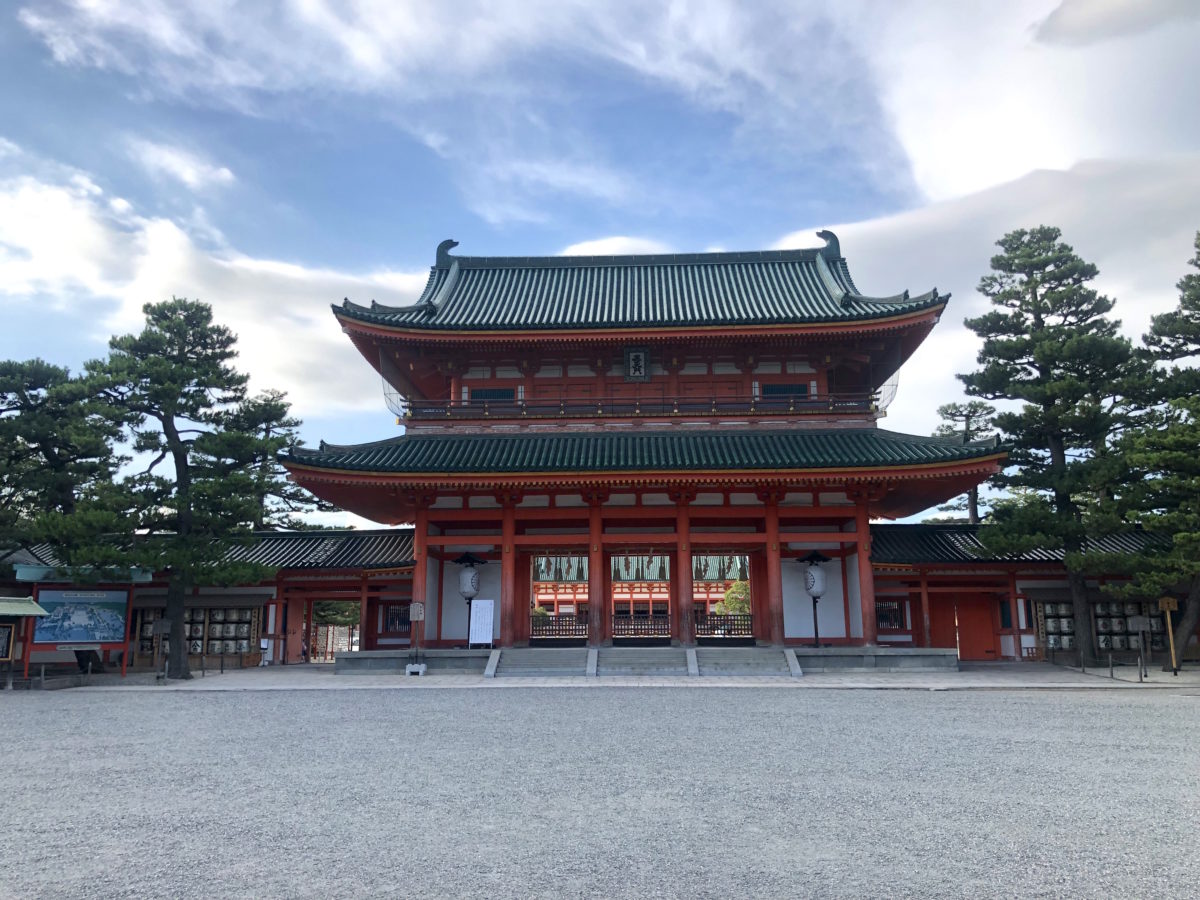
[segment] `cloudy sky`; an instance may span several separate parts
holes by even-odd
[[[451,4],[388,0],[264,2],[155,0],[32,1],[0,4],[0,344],[0,358],[42,357],[74,368],[103,352],[109,334],[137,329],[141,304],[175,295],[204,299],[240,335],[241,361],[256,386],[286,389],[311,441],[369,441],[397,433],[375,377],[335,326],[328,304],[341,298],[402,304],[416,297],[440,240],[453,236],[467,255],[733,250],[820,245],[815,230],[835,229],[860,287],[875,295],[937,288],[954,296],[943,322],[905,369],[884,427],[925,434],[936,424],[935,406],[961,397],[954,374],[972,368],[976,342],[960,323],[984,305],[974,290],[1000,235],[1015,227],[1054,223],[1094,263],[1130,335],[1174,301],[1200,219],[1200,7],[1194,0],[1031,0],[970,4],[953,0],[596,2],[592,0],[460,0]]]

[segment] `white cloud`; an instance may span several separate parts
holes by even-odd
[[[1061,4],[1037,27],[1038,40],[1072,46],[1080,46],[1100,41],[1122,38],[1174,22],[1200,18],[1200,5],[1191,0],[1062,0]]]
[[[673,249],[668,245],[655,239],[620,235],[600,238],[574,243],[562,249],[559,255],[570,256],[597,256],[671,253]]]
[[[327,305],[346,296],[403,305],[418,297],[428,274],[385,271],[356,274],[248,256],[231,249],[216,253],[200,248],[186,229],[166,218],[139,216],[128,201],[107,195],[86,176],[48,166],[41,175],[0,176],[0,295],[7,305],[49,303],[94,323],[97,348],[110,335],[139,329],[143,303],[181,296],[210,302],[218,319],[239,334],[240,367],[251,375],[253,389],[276,387],[287,391],[301,418],[331,410],[383,410],[378,379],[337,327]]]
[[[378,108],[443,157],[454,161],[481,214],[492,221],[545,219],[540,196],[552,191],[612,203],[644,202],[646,193],[593,154],[596,142],[561,135],[579,124],[583,85],[600,73],[612,85],[638,80],[682,98],[694,107],[726,114],[742,148],[755,160],[853,160],[885,193],[912,199],[911,185],[934,201],[969,194],[1043,168],[1066,168],[1089,158],[1137,158],[1193,151],[1200,142],[1200,66],[1200,7],[1192,0],[1018,0],[1001,4],[840,1],[809,3],[685,0],[659,6],[628,0],[599,4],[586,0],[468,0],[455,4],[398,4],[382,0],[229,5],[142,0],[93,0],[22,9],[20,19],[61,63],[136,72],[147,91],[258,112],[281,96],[373,95],[386,99]],[[502,185],[488,194],[489,173]]]
[[[1196,231],[1200,229],[1200,155],[1165,161],[1087,162],[1066,171],[1040,171],[983,192],[893,216],[855,223],[828,226],[837,233],[859,290],[871,295],[890,295],[906,288],[919,293],[934,287],[954,294],[940,324],[901,370],[899,392],[885,423],[891,429],[928,434],[937,423],[936,406],[958,399],[963,392],[955,374],[974,370],[978,341],[961,322],[988,309],[987,301],[974,290],[997,250],[993,243],[1009,230],[1045,224],[1061,227],[1064,240],[1101,270],[1095,285],[1117,301],[1114,315],[1122,320],[1125,333],[1135,338],[1144,331],[1152,314],[1172,308],[1179,300],[1175,284],[1187,270]],[[811,228],[782,237],[777,246],[820,246]]]
[[[195,192],[211,186],[224,186],[235,182],[235,176],[229,168],[213,164],[197,154],[177,146],[135,138],[128,140],[128,147],[131,157],[153,176],[173,178]]]

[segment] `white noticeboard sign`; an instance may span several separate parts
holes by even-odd
[[[470,645],[484,644],[491,646],[493,639],[494,600],[475,598],[471,604],[471,612],[468,641]]]

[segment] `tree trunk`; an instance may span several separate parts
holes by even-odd
[[[968,492],[967,499],[968,523],[976,526],[979,522],[978,486],[971,488]]]
[[[168,677],[175,679],[188,679],[192,677],[188,666],[187,653],[188,643],[185,636],[183,619],[185,599],[190,587],[177,574],[172,574],[168,580],[166,607],[166,615],[170,623],[169,642]]]
[[[1096,655],[1091,605],[1089,601],[1085,577],[1082,573],[1069,571],[1068,575],[1075,625],[1075,636],[1081,662],[1085,666],[1094,666],[1098,664]]]
[[[1174,641],[1176,659],[1182,666],[1182,659],[1188,643],[1200,624],[1200,577],[1193,578],[1188,596],[1184,599],[1172,637]],[[1171,671],[1171,666],[1169,651],[1163,671]],[[1170,628],[1170,615],[1167,619],[1168,629]]]

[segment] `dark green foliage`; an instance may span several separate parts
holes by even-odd
[[[319,625],[348,626],[356,626],[360,624],[361,609],[360,604],[352,601],[318,601],[313,604],[313,618],[315,623]]]
[[[714,612],[718,615],[745,615],[750,614],[750,587],[747,581],[735,581],[725,592],[723,600],[714,605]]]
[[[283,392],[270,390],[245,400],[230,416],[227,423],[228,450],[251,476],[256,510],[253,524],[256,529],[292,530],[310,528],[297,514],[314,511],[334,511],[336,507],[318,499],[301,487],[287,480],[287,474],[278,460],[279,452],[292,450],[302,444],[297,434],[301,421],[289,415],[290,407]]]
[[[0,362],[0,549],[10,549],[43,539],[42,526],[51,518],[72,515],[86,496],[104,488],[122,460],[114,453],[113,444],[120,434],[120,413],[101,401],[96,384],[88,378],[73,378],[67,370],[36,359]],[[88,524],[77,520],[72,526],[81,533]]]
[[[1021,406],[998,413],[994,422],[1010,449],[1010,466],[995,482],[1021,492],[996,510],[993,523],[980,536],[996,552],[1027,550],[1039,546],[1065,549],[1081,655],[1089,661],[1095,658],[1081,554],[1089,530],[1088,516],[1110,496],[1125,474],[1119,458],[1111,453],[1111,439],[1128,424],[1130,387],[1142,374],[1130,343],[1118,334],[1119,322],[1108,317],[1114,302],[1089,286],[1098,269],[1077,256],[1056,228],[1043,226],[1009,233],[997,243],[1003,252],[991,259],[992,273],[980,280],[979,291],[990,299],[994,309],[965,323],[983,339],[978,371],[960,376],[968,394],[988,400],[1014,401]]]
[[[993,437],[995,433],[992,421],[996,408],[981,401],[970,401],[966,403],[952,403],[939,406],[937,412],[943,422],[934,430],[934,437],[958,437],[964,444],[977,440]],[[938,508],[942,512],[966,512],[968,524],[977,524],[979,520],[980,500],[978,486],[974,486],[965,494],[950,503]]]

